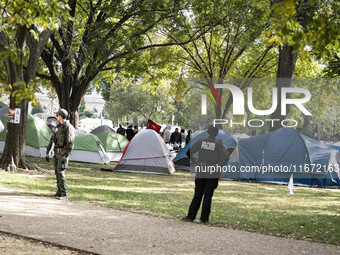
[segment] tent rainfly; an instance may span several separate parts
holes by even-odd
[[[171,160],[171,155],[169,150],[160,135],[154,131],[150,129],[145,129],[141,131],[133,138],[125,149],[123,156],[114,169],[116,171],[156,174],[171,175],[175,170],[174,166]]]
[[[129,142],[127,138],[124,136],[114,132],[104,132],[97,135],[97,136],[102,143],[104,148],[107,153],[109,157],[110,161],[118,161],[121,159],[123,152],[125,148]]]
[[[92,134],[88,133],[84,133],[76,136],[74,142],[74,148],[72,152],[71,153],[69,160],[71,161],[75,161],[92,163],[103,164],[107,164],[109,163],[109,159],[107,154],[104,149],[98,137]]]
[[[107,125],[103,125],[99,126],[91,131],[90,133],[97,135],[104,132],[115,132],[113,128],[112,128]]]
[[[52,133],[46,123],[40,118],[30,114],[29,113],[27,117],[26,136],[26,140],[25,155],[27,156],[44,158],[46,155],[46,148],[49,143]],[[5,126],[4,130],[0,134],[0,153],[3,153],[6,138],[7,126],[8,115],[1,115],[0,119]]]
[[[319,186],[323,187],[330,186],[340,186],[340,172],[335,169],[340,163],[335,150],[308,137],[301,134],[295,130],[290,128],[281,128],[273,132],[245,139],[239,140],[237,149],[231,158],[229,162],[230,167],[234,167],[239,171],[227,171],[223,173],[222,178],[238,180],[245,180],[259,182],[267,182],[283,184],[288,184],[291,175],[293,174],[293,179],[294,185],[313,186]]]

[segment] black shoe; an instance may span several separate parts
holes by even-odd
[[[209,220],[202,220],[201,218],[200,222],[204,224],[214,224]]]
[[[191,217],[185,216],[187,217],[183,217],[182,220],[182,221],[193,222],[194,219],[189,218]]]

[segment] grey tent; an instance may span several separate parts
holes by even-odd
[[[91,131],[90,133],[91,133],[95,135],[106,132],[115,132],[114,129],[106,125],[103,125],[99,126]]]
[[[130,142],[125,149],[122,157],[118,164],[115,166],[114,171],[155,174],[171,175],[175,170],[173,162],[171,160],[171,154],[168,148],[163,140],[160,135],[153,130],[149,129],[144,129],[138,133]]]
[[[8,113],[9,111],[9,107],[5,104],[2,102],[0,102],[0,116],[1,116]]]

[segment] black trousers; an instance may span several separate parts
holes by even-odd
[[[212,178],[196,178],[195,181],[195,193],[189,208],[189,211],[187,217],[194,220],[195,219],[201,203],[202,199],[203,195],[204,196],[203,200],[201,216],[200,220],[204,221],[208,221],[211,209],[211,203],[214,191],[218,186],[218,180],[220,179]]]

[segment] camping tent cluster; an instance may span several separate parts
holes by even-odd
[[[70,156],[70,161],[76,161],[93,163],[106,164],[112,161],[119,161],[124,149],[128,143],[128,141],[125,137],[113,132],[104,132],[97,135],[89,133],[81,133],[75,137],[74,148]],[[26,136],[26,143],[25,152],[26,156],[39,157],[44,158],[46,155],[46,148],[52,135],[51,127],[52,127],[51,123],[47,124],[41,119],[33,115],[29,114],[27,119]],[[0,116],[1,121],[4,125],[4,130],[0,134],[0,153],[3,153],[6,138],[8,114]],[[55,124],[53,130],[55,129]]]
[[[222,178],[227,179],[260,182],[266,182],[288,184],[291,175],[293,174],[294,184],[310,186],[319,186],[323,187],[330,186],[340,186],[340,173],[339,171],[340,157],[339,153],[331,147],[320,143],[308,137],[301,134],[295,130],[290,128],[282,128],[273,132],[257,136],[236,141],[230,134],[220,130],[217,139],[221,139],[226,148],[236,148],[231,156],[228,164],[222,174]],[[190,169],[190,165],[185,154],[192,144],[198,140],[207,136],[204,132],[195,137],[177,156],[174,161],[177,168],[188,170]]]
[[[220,130],[217,137],[227,148],[231,148],[233,152],[221,178],[228,179],[259,182],[288,183],[293,173],[294,184],[312,186],[340,186],[340,172],[339,168],[340,160],[339,144],[325,145],[299,133],[295,130],[290,128],[282,128],[273,132],[253,137],[238,140],[227,132]],[[170,175],[175,171],[174,163],[178,169],[190,170],[190,163],[186,155],[191,145],[200,140],[208,137],[207,131],[198,133],[178,154],[173,161],[170,151],[164,141],[155,131],[148,129],[140,131],[130,142],[123,136],[114,132],[104,126],[96,129],[95,134],[89,133],[80,133],[75,138],[74,148],[70,156],[70,161],[76,161],[96,163],[108,163],[112,161],[119,161],[113,171],[121,171]],[[46,148],[52,135],[52,131],[44,121],[34,115],[28,115],[26,134],[26,155],[36,157],[46,157]],[[7,115],[1,115],[0,119],[4,126],[4,130],[0,134],[0,154],[4,149],[7,127]]]

